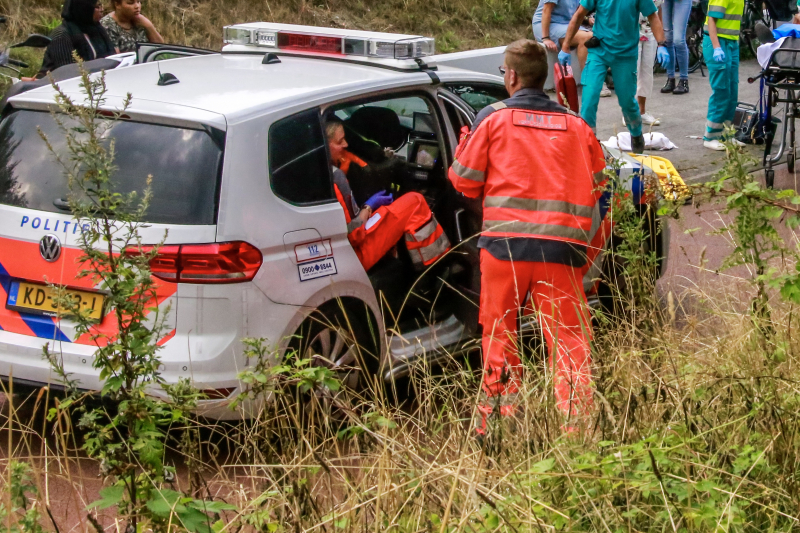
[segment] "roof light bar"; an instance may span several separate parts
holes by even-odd
[[[226,44],[260,47],[291,52],[330,54],[348,56],[357,56],[386,59],[412,59],[435,55],[435,39],[425,37],[361,31],[265,23],[253,23],[224,27],[224,40]]]

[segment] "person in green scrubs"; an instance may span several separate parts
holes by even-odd
[[[592,128],[596,130],[597,108],[607,69],[611,69],[617,96],[627,127],[631,134],[633,151],[640,154],[644,149],[641,114],[636,98],[640,14],[648,20],[659,47],[657,52],[659,60],[670,57],[664,46],[664,31],[653,0],[582,0],[571,21],[559,57],[559,61],[568,61],[567,56],[573,39],[585,17],[595,11],[594,35],[599,41],[598,46],[589,49],[586,65],[582,73],[583,92],[582,96],[581,115]]]
[[[704,28],[703,54],[708,70],[712,93],[708,105],[706,130],[704,137],[704,146],[709,149],[721,151],[726,149],[722,139],[724,127],[733,121],[738,100],[739,68],[739,38],[744,5],[744,0],[709,0],[708,14]]]

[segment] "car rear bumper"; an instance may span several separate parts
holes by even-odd
[[[227,398],[201,401],[197,412],[212,418],[235,418],[239,416],[226,408],[239,391],[238,375],[252,363],[244,357],[241,339],[245,337],[264,338],[266,345],[278,347],[300,311],[298,307],[273,303],[250,284],[242,284],[226,289],[195,286],[181,286],[160,342],[162,346],[158,354],[161,361],[160,376],[168,383],[175,383],[184,378],[190,378],[197,389],[205,391],[224,389],[231,393]],[[25,386],[49,386],[63,389],[63,384],[42,353],[45,346],[60,360],[66,373],[79,389],[98,391],[102,388],[98,370],[93,367],[96,347],[92,345],[50,340],[18,333],[0,330],[0,379],[7,381],[12,379]],[[153,394],[162,395],[163,391],[157,390]]]

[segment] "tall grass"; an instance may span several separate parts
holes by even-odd
[[[276,401],[263,404],[254,420],[235,424],[207,423],[197,429],[201,437],[191,466],[176,452],[181,435],[175,432],[168,461],[179,467],[175,484],[199,497],[233,503],[239,511],[220,513],[218,527],[225,531],[791,531],[800,527],[800,372],[795,309],[777,305],[770,316],[783,352],[765,352],[759,328],[744,314],[719,304],[714,294],[695,290],[685,295],[693,307],[692,315],[679,323],[666,319],[645,341],[629,333],[626,322],[597,329],[594,371],[597,389],[594,414],[576,433],[564,434],[551,394],[550,378],[541,350],[526,351],[523,410],[515,420],[499,422],[487,443],[473,438],[472,419],[480,377],[464,358],[453,357],[442,373],[420,364],[406,383],[413,392],[405,403],[386,398],[383,388],[358,395],[344,391],[323,402],[318,395],[300,395],[294,371],[264,374]],[[77,450],[82,436],[68,428],[49,425],[43,420],[44,396],[26,398],[9,395],[3,410],[2,439],[7,452],[0,484],[10,489],[11,461],[31,464],[30,502],[45,529],[53,530],[47,507],[61,531],[92,529],[91,520],[112,526],[114,513],[80,510],[96,497],[99,486],[86,474],[98,465],[88,465]],[[25,510],[10,501],[11,490],[3,490],[4,509],[18,509],[2,520],[16,524]]]
[[[151,19],[168,42],[215,49],[222,46],[222,26],[230,24],[255,21],[266,21],[427,35],[436,37],[439,51],[444,52],[504,44],[531,34],[530,21],[537,4],[537,0],[385,0],[381,1],[347,0],[312,1],[302,0],[144,0],[143,13]],[[61,0],[0,0],[0,13],[9,16],[9,38],[18,38],[27,33],[36,31],[46,33],[49,26],[60,17]]]

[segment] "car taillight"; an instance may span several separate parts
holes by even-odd
[[[253,279],[261,266],[263,259],[260,250],[246,242],[236,241],[222,243],[175,245],[165,245],[160,247],[157,254],[151,259],[149,263],[152,274],[159,279],[175,283],[215,284],[245,282]],[[148,251],[151,247],[143,247],[143,251]],[[138,253],[135,249],[128,253]]]

